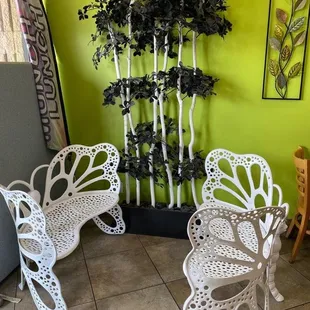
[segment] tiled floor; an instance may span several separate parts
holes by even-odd
[[[55,271],[62,285],[63,294],[70,310],[175,310],[182,309],[182,305],[189,294],[189,287],[182,271],[182,263],[190,248],[189,241],[157,237],[132,235],[114,236],[105,235],[96,226],[86,226],[82,231],[81,245],[75,252],[65,259],[58,262],[55,267]],[[291,265],[288,262],[293,240],[283,239],[283,245],[276,275],[276,283],[281,292],[285,297],[285,302],[277,303],[271,298],[271,310],[285,309],[304,310],[310,310],[310,237],[304,241],[303,248],[295,264]],[[36,310],[27,287],[23,292],[17,288],[18,278],[18,271],[15,271],[5,282],[0,285],[0,293],[22,298],[21,302],[15,306],[15,310]],[[14,309],[14,305],[6,303],[2,309],[9,310]],[[232,288],[232,292],[242,288],[236,286]]]

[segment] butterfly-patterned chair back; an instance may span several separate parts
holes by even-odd
[[[273,183],[271,170],[265,159],[257,155],[251,154],[247,154],[239,155],[224,149],[215,149],[208,154],[205,163],[207,178],[203,186],[202,193],[204,203],[221,203],[239,211],[248,210],[254,210],[258,205],[257,201],[260,199],[260,207],[274,205],[284,207],[288,213],[288,204],[282,202],[283,198],[282,191],[279,185]]]
[[[217,309],[237,309],[243,304],[247,304],[250,309],[258,309],[256,295],[256,285],[260,286],[269,296],[268,284],[263,278],[271,254],[273,241],[277,228],[285,217],[285,209],[278,207],[269,207],[243,213],[221,208],[203,208],[194,213],[188,224],[188,234],[193,248],[184,261],[183,269],[191,288],[191,294],[184,304],[184,310],[198,309],[202,310]],[[240,281],[249,281],[245,288],[234,296],[223,300],[216,297],[215,290]],[[260,221],[265,221],[268,215],[272,219],[268,224],[268,230],[261,229]]]
[[[34,199],[24,192],[20,191],[9,191],[0,185],[0,191],[9,209],[15,224],[18,242],[20,257],[21,270],[25,278],[34,301],[38,309],[48,310],[52,306],[46,304],[40,297],[39,292],[42,292],[42,288],[49,293],[51,303],[53,303],[52,309],[67,309],[66,305],[61,293],[61,289],[59,281],[53,272],[52,268],[56,261],[56,251],[53,243],[46,232],[46,222],[45,217],[39,204]],[[35,251],[30,251],[26,245],[30,243]]]
[[[45,193],[43,201],[43,208],[45,208],[64,199],[74,196],[79,193],[90,190],[90,186],[94,186],[103,181],[108,183],[105,190],[119,195],[120,187],[120,180],[117,171],[120,158],[118,151],[115,146],[107,143],[103,143],[89,147],[81,145],[72,145],[65,148],[54,157],[48,168],[47,172]],[[56,188],[58,184],[61,188],[66,188],[54,199],[52,193],[54,187]]]

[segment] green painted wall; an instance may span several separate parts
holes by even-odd
[[[228,17],[233,24],[233,31],[224,40],[214,36],[199,42],[198,51],[198,65],[206,72],[220,78],[216,88],[217,96],[205,101],[199,100],[195,114],[197,136],[195,150],[203,149],[206,153],[215,148],[226,148],[237,153],[256,153],[267,159],[273,171],[274,181],[282,187],[285,199],[291,206],[291,213],[295,208],[296,194],[292,153],[298,145],[310,146],[310,101],[309,75],[310,69],[310,60],[306,64],[305,87],[302,101],[265,101],[261,99],[268,7],[269,1],[228,0],[230,6]],[[106,60],[98,71],[93,68],[91,59],[94,48],[89,42],[91,33],[94,28],[92,21],[78,22],[77,10],[88,2],[88,0],[65,1],[61,0],[45,0],[58,59],[71,139],[73,143],[93,144],[105,141],[115,144],[118,148],[122,148],[122,118],[118,107],[102,108],[102,91],[115,76],[113,63]],[[143,61],[138,57],[134,62],[135,74],[142,74],[145,70],[152,71],[152,61]],[[135,106],[135,120],[144,120],[150,116],[151,107],[142,103],[139,108]],[[186,49],[184,62],[190,64],[190,51]],[[176,105],[169,106],[169,113],[176,115]],[[145,185],[142,190],[144,198],[148,198],[148,189]],[[184,128],[188,129],[188,122],[185,118]],[[159,200],[164,199],[163,193],[159,193]],[[190,138],[185,134],[185,142]],[[202,182],[197,185],[200,191]]]

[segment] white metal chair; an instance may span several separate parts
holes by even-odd
[[[46,231],[46,218],[39,204],[31,197],[27,194],[21,191],[8,191],[0,186],[0,192],[3,196],[8,206],[16,227],[19,249],[22,280],[19,288],[24,289],[24,278],[27,283],[36,307],[41,310],[51,310],[41,298],[39,292],[42,286],[48,292],[54,304],[50,305],[53,309],[62,310],[67,309],[66,305],[61,293],[61,287],[58,279],[52,270],[57,258],[55,245]],[[30,242],[31,248],[27,247]]]
[[[1,191],[9,204],[15,204],[15,208],[9,207],[12,215],[16,222],[17,231],[21,253],[21,262],[24,255],[38,265],[42,264],[42,269],[47,270],[54,276],[51,271],[55,261],[70,255],[78,245],[80,240],[79,233],[81,228],[88,220],[93,219],[97,226],[104,232],[110,234],[121,234],[125,232],[125,224],[122,217],[122,211],[118,204],[120,187],[120,180],[117,174],[117,170],[120,158],[117,149],[111,144],[103,143],[90,147],[79,145],[72,145],[65,148],[57,154],[49,165],[43,165],[34,170],[28,183],[20,180],[12,182],[6,189],[10,189],[14,186],[19,185],[26,186],[29,190],[29,196],[19,191],[10,192],[3,189]],[[46,280],[44,276],[40,281],[31,274],[27,279],[26,263],[21,263],[22,277],[20,288],[23,289],[24,283],[23,275],[24,275],[38,309],[48,309],[37,297],[36,290],[29,280],[32,277],[43,286]],[[42,209],[39,206],[41,196],[34,186],[36,174],[43,168],[47,169],[46,181]],[[20,203],[30,206],[21,212],[27,211],[31,216],[28,221],[19,223],[16,219],[15,210],[21,213]],[[107,224],[98,216],[107,212],[114,220],[114,225]],[[51,260],[40,259],[47,255]],[[59,291],[58,296],[60,291],[59,282],[55,281]],[[56,309],[65,309],[65,305]],[[52,295],[53,291],[46,289]],[[42,240],[40,233],[45,236]],[[40,216],[32,216],[33,213]],[[38,233],[32,233],[38,229]],[[46,246],[43,240],[47,240]]]
[[[247,154],[239,155],[224,149],[217,149],[210,152],[206,158],[205,165],[207,175],[207,179],[203,186],[202,195],[204,203],[199,207],[201,208],[214,206],[214,203],[219,204],[226,208],[236,211],[243,212],[246,210],[254,210],[259,207],[270,206],[278,206],[283,208],[287,215],[289,207],[287,203],[282,203],[282,191],[279,185],[273,183],[272,173],[269,166],[265,159],[257,155],[251,154]],[[275,285],[275,277],[276,265],[281,247],[280,235],[286,231],[287,226],[284,220],[279,227],[275,237],[275,242],[271,259],[271,266],[269,280],[269,285],[271,293],[277,301],[283,301],[284,297],[279,292]]]
[[[271,252],[277,229],[285,218],[285,210],[280,207],[261,208],[257,210],[242,212],[234,211],[221,207],[200,209],[194,213],[188,224],[188,235],[193,248],[184,261],[183,269],[191,288],[191,294],[185,302],[183,310],[199,310],[218,310],[222,309],[237,310],[243,305],[248,305],[250,310],[258,310],[256,291],[257,286],[261,287],[265,294],[265,303],[264,310],[269,310],[269,290],[268,283]],[[228,298],[216,295],[216,291],[222,288],[225,292],[228,286],[242,281],[248,282],[244,288],[233,296]]]

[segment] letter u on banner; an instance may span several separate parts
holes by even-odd
[[[60,150],[69,144],[69,140],[64,112],[60,83],[55,55],[48,22],[45,10],[41,0],[16,0],[22,32],[27,45],[27,49],[30,61],[32,63],[39,107],[44,136],[48,148],[56,150]]]

